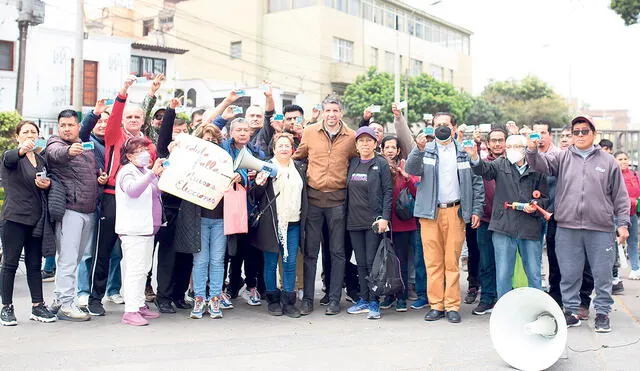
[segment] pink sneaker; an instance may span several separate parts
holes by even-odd
[[[147,305],[141,306],[138,312],[143,318],[148,319],[155,319],[160,317],[160,314],[151,310]]]
[[[121,320],[121,323],[130,325],[135,326],[143,326],[148,325],[148,321],[144,318],[142,316],[139,312],[125,312]]]

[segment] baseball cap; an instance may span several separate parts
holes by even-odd
[[[375,131],[369,127],[362,127],[358,129],[356,133],[356,141],[360,136],[364,135],[368,135],[374,139],[377,143],[377,137]]]
[[[596,130],[592,117],[590,115],[582,114],[584,115],[579,115],[572,119],[571,123],[572,127],[576,124],[579,123],[584,122],[588,123],[592,130],[595,132]]]

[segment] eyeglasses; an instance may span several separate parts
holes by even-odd
[[[164,115],[160,114],[157,115],[156,116],[155,114],[154,119],[158,120],[162,120]]]
[[[573,136],[580,136],[578,135],[587,136],[591,131],[591,129],[582,129],[580,130],[573,130],[572,132]]]
[[[499,138],[497,139],[490,139],[490,143],[498,144],[506,142],[505,141],[505,139]]]
[[[520,150],[525,148],[525,146],[521,145],[508,145],[504,147],[507,149],[516,149]]]

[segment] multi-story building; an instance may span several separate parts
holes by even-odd
[[[400,55],[401,73],[411,75],[427,73],[439,80],[449,82],[460,90],[471,91],[470,31],[395,0],[135,0],[132,11],[113,8],[103,14],[104,30],[118,36],[136,37],[148,44],[155,43],[189,49],[189,53],[176,58],[178,75],[176,85],[190,97],[195,106],[210,105],[232,88],[245,88],[255,103],[260,103],[261,94],[258,86],[262,80],[271,80],[276,88],[277,100],[283,104],[294,102],[308,108],[331,92],[342,93],[346,86],[372,66],[380,71],[395,72],[396,49]]]

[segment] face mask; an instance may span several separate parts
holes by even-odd
[[[451,137],[451,128],[447,126],[438,126],[435,130],[435,136],[438,141],[443,142],[448,141]]]
[[[137,154],[135,158],[138,165],[142,167],[145,167],[149,165],[151,158],[150,153],[146,151],[138,154]]]
[[[510,163],[514,164],[520,161],[524,158],[524,152],[519,150],[512,149],[508,149],[507,151],[506,149],[506,156]]]

